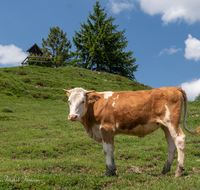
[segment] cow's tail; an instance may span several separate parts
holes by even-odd
[[[198,134],[200,131],[200,125],[196,130],[192,131],[187,128],[186,123],[187,109],[187,96],[184,90],[180,89],[180,90],[182,93],[184,101],[184,114],[183,123],[184,129],[188,132],[193,135]]]

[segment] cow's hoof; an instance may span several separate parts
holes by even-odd
[[[177,173],[176,172],[175,177],[181,177],[182,175],[182,173]]]
[[[106,176],[115,176],[116,174],[116,172],[115,171],[111,171],[107,172],[106,170],[105,175]]]

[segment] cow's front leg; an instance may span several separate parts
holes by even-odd
[[[114,160],[114,143],[110,144],[103,141],[103,147],[104,153],[106,157],[106,170],[105,175],[111,176],[116,175],[116,168]]]
[[[110,176],[116,175],[116,168],[114,160],[114,135],[110,134],[110,133],[103,129],[101,129],[102,137],[103,147],[104,153],[106,157],[106,170],[105,175]]]

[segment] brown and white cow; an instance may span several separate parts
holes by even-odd
[[[88,136],[95,140],[97,142],[103,142],[103,148],[106,158],[106,175],[115,175],[116,169],[113,153],[114,153],[114,136],[118,134],[133,135],[133,136],[144,137],[158,129],[160,127],[164,131],[168,146],[168,156],[161,174],[169,172],[176,150],[178,151],[178,161],[176,173],[176,177],[181,176],[184,169],[185,141],[186,137],[180,126],[180,122],[183,103],[184,101],[184,116],[183,125],[186,131],[194,135],[200,132],[200,126],[194,131],[189,130],[186,126],[187,102],[186,93],[181,88],[175,87],[164,87],[164,88],[142,91],[128,91],[110,92],[112,91],[104,92],[93,92],[85,90],[82,88],[77,88],[70,90],[65,90],[67,95],[70,108],[70,112],[68,119],[72,121],[79,121],[84,126]]]

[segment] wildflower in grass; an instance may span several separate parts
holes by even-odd
[[[127,172],[127,171],[126,170],[126,172]]]

